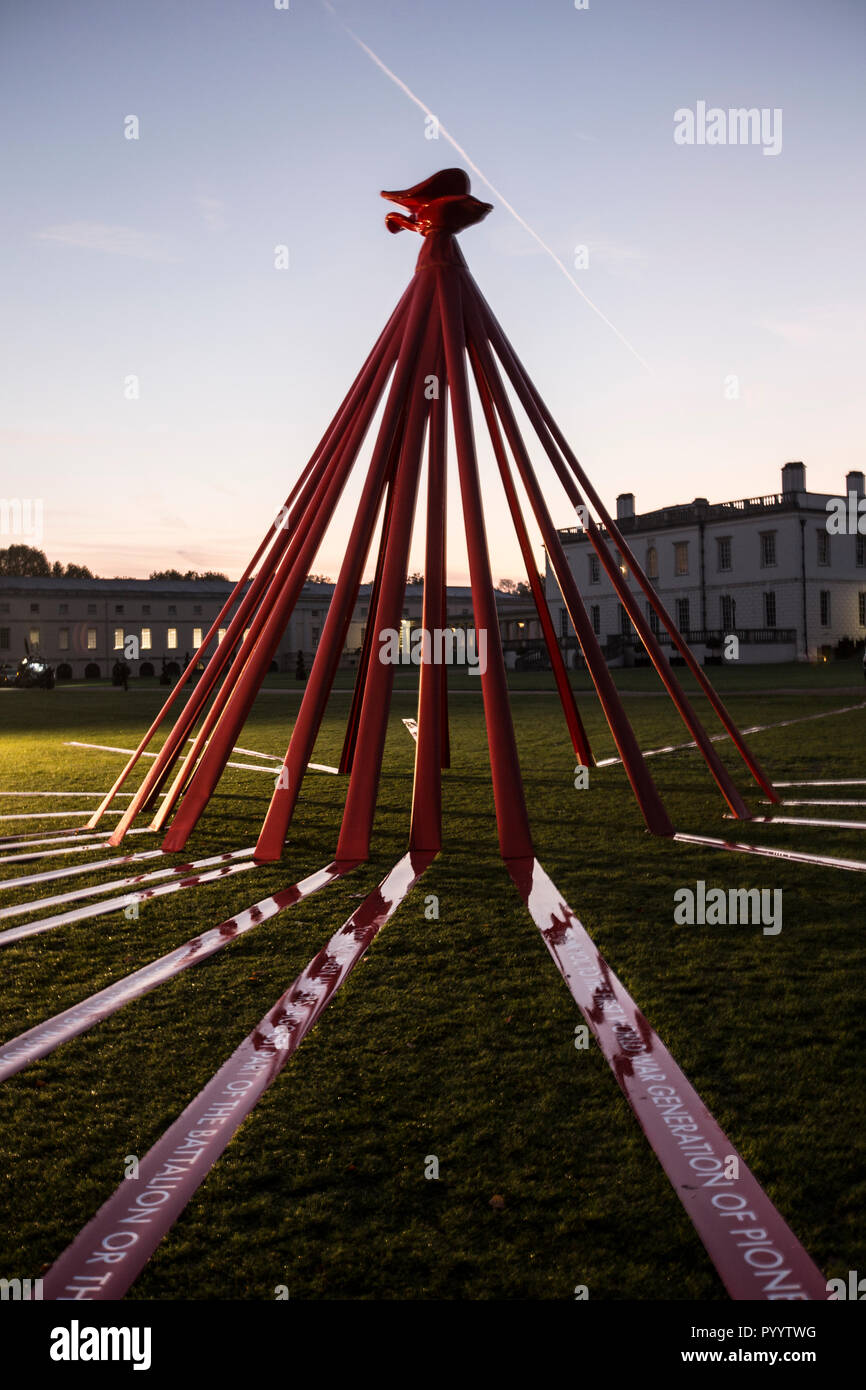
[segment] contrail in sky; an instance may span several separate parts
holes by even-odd
[[[321,0],[323,6],[357,45],[384,74],[426,115],[436,121],[438,130],[502,205],[542,248],[592,311],[600,318],[644,368],[652,375],[651,367],[634,347],[588,296],[558,256],[497,189],[463,148],[441,123],[435,114],[378,56],[338,15],[329,0]]]

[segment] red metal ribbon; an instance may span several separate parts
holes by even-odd
[[[572,995],[597,1040],[645,1134],[694,1225],[731,1297],[740,1300],[827,1300],[826,1281],[698,1095],[537,860],[508,860],[510,873]],[[737,1177],[725,1175],[733,1169],[729,1159],[736,1159]]]
[[[193,1101],[140,1162],[138,1180],[125,1180],[45,1275],[43,1289],[45,1300],[117,1300],[126,1292],[243,1121],[285,1065],[379,931],[436,855],[411,853],[404,856],[328,942]]]

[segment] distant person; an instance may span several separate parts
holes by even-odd
[[[167,686],[171,685],[171,679],[168,672],[166,658],[162,657],[161,668],[159,680],[159,684],[162,686]]]
[[[118,659],[114,664],[112,671],[112,684],[117,687],[122,686],[125,691],[128,691],[128,684],[130,672],[130,668],[125,661]]]

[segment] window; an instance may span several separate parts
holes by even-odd
[[[177,608],[176,605],[170,604],[168,607],[168,616],[176,616],[177,612]]]
[[[734,600],[731,595],[721,595],[720,602],[721,623],[723,630],[726,634],[733,633],[736,627],[736,605]]]
[[[650,629],[657,638],[660,632],[660,621],[658,615],[652,605],[647,602],[646,608]]]
[[[69,629],[65,627],[59,629],[58,638],[58,646],[60,651],[67,651],[69,648]]]
[[[690,612],[689,599],[677,599],[677,624],[679,631],[683,634],[688,634],[690,627]]]
[[[859,567],[866,567],[866,536],[858,535],[856,539],[856,565]]]
[[[195,627],[193,630],[193,647],[197,650],[202,644],[202,627]]]
[[[40,642],[40,629],[37,627],[31,627],[29,631],[29,644],[33,647],[38,647]]]
[[[68,603],[61,603],[59,606],[59,616],[68,616]]]
[[[94,603],[89,603],[87,606],[87,612],[88,616],[95,616],[97,612],[97,605]]]
[[[7,627],[0,627],[0,649],[7,650],[10,648],[10,629]]]
[[[114,628],[114,650],[119,650],[123,649],[124,643],[124,628]]]
[[[142,606],[142,616],[151,616],[151,605],[147,604]]]
[[[86,649],[89,651],[95,651],[97,647],[97,633],[95,628],[87,628],[86,633]]]
[[[596,636],[600,635],[601,628],[600,621],[600,605],[592,605],[591,610],[591,618],[593,631]]]
[[[658,555],[656,545],[651,545],[647,548],[646,561],[647,578],[654,579],[658,579]]]
[[[675,575],[685,575],[689,573],[688,542],[678,542],[674,544],[675,560]]]
[[[124,604],[116,604],[114,610],[115,616],[124,615]]]
[[[0,603],[0,613],[8,614],[10,611],[10,605],[8,602]]]
[[[167,648],[170,650],[176,650],[178,645],[178,638],[177,629],[173,627],[167,628]]]
[[[31,615],[38,615],[40,610],[40,606],[38,602],[30,604],[30,611]]]
[[[194,615],[202,615],[202,605],[198,604],[193,606],[193,611]]]
[[[830,566],[830,539],[829,534],[823,526],[816,531],[817,547],[817,563],[821,566]]]
[[[860,626],[866,626],[866,592],[861,591],[858,596],[859,608],[859,622]]]
[[[227,629],[223,627],[218,629],[218,643],[221,643],[224,639],[226,635]]]
[[[314,647],[318,644],[320,633],[320,628],[316,626],[311,627],[311,640]]]
[[[820,593],[820,622],[822,627],[829,627],[831,623],[831,598],[830,591],[822,590]]]
[[[717,567],[718,571],[728,571],[732,569],[731,558],[731,537],[719,537],[717,540]]]
[[[600,565],[598,556],[593,554],[588,557],[589,561],[589,580],[590,584],[596,584],[600,582]]]
[[[568,634],[568,615],[567,611],[564,607],[560,609],[560,637],[563,639],[567,638]]]
[[[773,628],[776,624],[776,596],[774,592],[770,591],[764,593],[764,626],[767,628]]]
[[[619,609],[620,632],[623,637],[627,637],[630,635],[631,625],[627,611],[621,603]]]
[[[761,552],[761,567],[771,567],[776,565],[776,531],[766,532],[760,534]]]
[[[150,650],[152,646],[152,635],[150,627],[142,627],[141,634],[140,645],[142,650]]]

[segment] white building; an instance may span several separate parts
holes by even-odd
[[[235,587],[228,581],[197,581],[76,579],[61,577],[0,577],[0,663],[18,664],[27,647],[56,667],[58,679],[107,678],[116,659],[125,657],[133,676],[158,676],[164,661],[171,676],[176,676],[195,653]],[[279,647],[273,669],[293,673],[298,649],[303,650],[307,664],[317,645],[331,599],[333,584],[306,584]],[[232,608],[219,629],[223,632],[236,608]]]
[[[372,584],[363,584],[360,588],[357,602],[347,634],[345,650],[349,657],[359,654],[367,629],[372,591]],[[454,627],[469,627],[473,624],[471,589],[467,586],[448,586],[446,591],[447,625]],[[421,625],[423,617],[423,582],[413,581],[406,583],[401,621],[401,632],[406,633]]]
[[[724,637],[737,635],[741,662],[815,660],[828,655],[845,638],[858,645],[866,636],[866,534],[831,534],[828,525],[830,495],[806,491],[805,466],[799,462],[783,465],[781,493],[713,504],[705,498],[636,515],[632,493],[617,498],[617,524],[678,627],[700,660],[720,656]],[[559,532],[578,588],[608,658],[630,664],[643,649],[582,528],[576,526]],[[546,576],[547,595],[565,645],[574,653],[577,641],[548,560]],[[849,472],[838,497],[864,497],[864,474]],[[630,575],[628,582],[664,646],[670,642]]]

